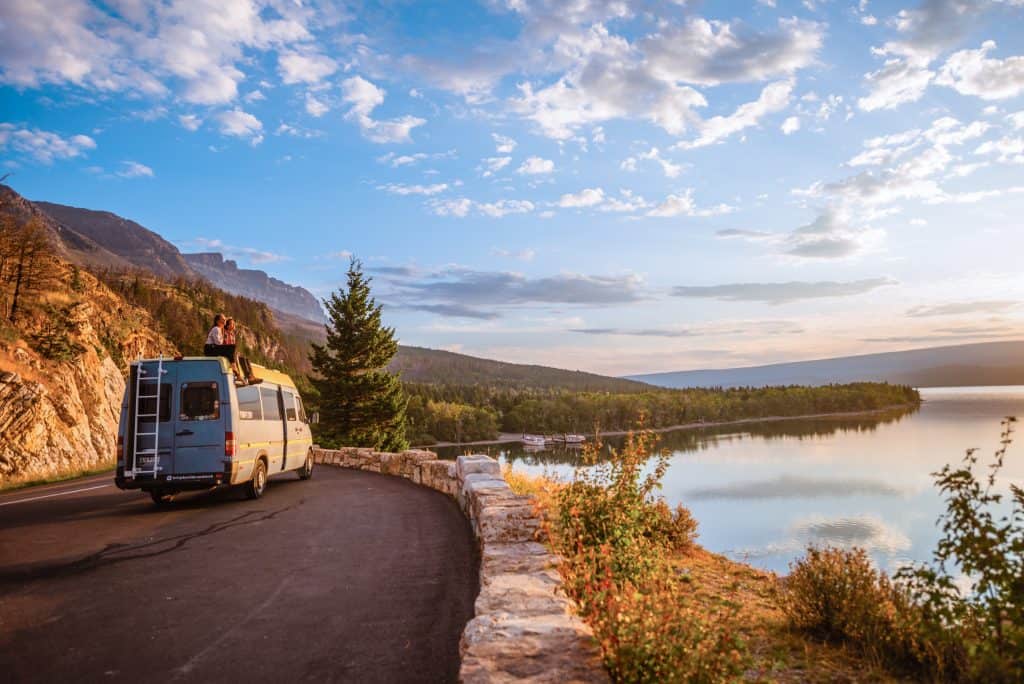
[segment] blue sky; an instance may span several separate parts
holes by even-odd
[[[14,0],[0,4],[0,157],[13,187],[28,197],[117,212],[155,230],[188,251],[216,250],[323,296],[339,285],[350,253],[362,259],[401,341],[508,360],[618,373],[730,366],[1022,337],[1024,232],[1024,0],[665,2],[622,0],[336,3],[283,1]]]

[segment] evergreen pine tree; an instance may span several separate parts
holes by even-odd
[[[408,400],[397,375],[387,372],[386,367],[397,351],[398,345],[394,338],[394,329],[382,326],[381,309],[371,294],[370,279],[363,275],[361,262],[353,258],[347,273],[347,289],[334,292],[325,302],[328,314],[327,339],[324,345],[314,344],[310,358],[315,374],[312,380],[320,396],[320,422],[317,439],[327,447],[350,446],[370,447],[384,451],[400,451],[408,447],[405,432],[405,413]]]

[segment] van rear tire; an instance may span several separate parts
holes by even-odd
[[[174,492],[170,492],[163,490],[154,489],[149,491],[149,493],[154,503],[158,506],[167,506],[173,502]]]
[[[252,478],[246,485],[245,489],[247,498],[256,500],[261,497],[266,489],[267,475],[266,462],[260,459],[256,461]]]
[[[297,471],[298,476],[300,480],[308,480],[312,478],[313,474],[313,460],[312,453],[307,452],[306,460],[302,468]]]

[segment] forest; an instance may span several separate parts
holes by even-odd
[[[647,428],[660,428],[689,423],[866,411],[906,405],[915,406],[921,401],[918,392],[910,387],[880,383],[855,383],[817,387],[793,386],[786,387],[670,390],[650,387],[646,392],[586,392],[430,384],[406,384],[410,398],[408,417],[410,438],[416,444],[428,444],[432,441],[468,441],[492,439],[500,432],[533,433],[590,432],[597,426],[609,432],[636,428],[641,415]]]

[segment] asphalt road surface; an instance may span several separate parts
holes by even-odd
[[[468,522],[448,497],[398,478],[320,466],[310,481],[299,481],[292,472],[273,479],[261,500],[249,501],[238,491],[184,494],[169,508],[157,508],[145,493],[116,490],[110,474],[0,495],[0,679],[5,682],[180,681],[211,682],[444,682],[457,680],[459,635],[471,615],[477,590],[477,562]]]

